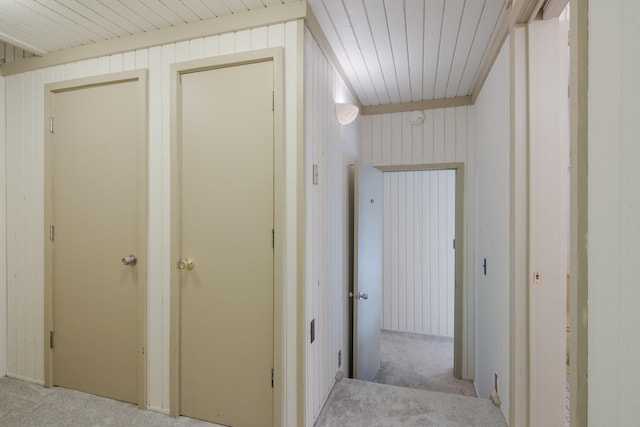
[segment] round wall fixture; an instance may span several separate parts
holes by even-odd
[[[422,110],[416,110],[412,111],[409,117],[409,122],[413,125],[419,125],[423,123],[425,118],[424,113]]]

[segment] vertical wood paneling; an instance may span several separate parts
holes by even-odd
[[[0,314],[7,307],[7,352],[0,346],[0,375],[5,372],[2,355],[6,354],[7,374],[42,384],[44,374],[43,290],[44,244],[43,237],[44,87],[46,83],[146,67],[149,71],[149,188],[148,343],[148,406],[158,411],[169,411],[169,273],[171,267],[169,233],[169,211],[170,73],[170,63],[233,52],[237,44],[244,50],[279,46],[285,49],[285,76],[297,76],[298,22],[289,22],[219,36],[215,36],[75,62],[0,79],[1,113],[6,105],[6,114],[0,114],[0,148],[6,146],[6,235],[6,294],[0,279]],[[285,78],[285,107],[288,115],[285,132],[286,152],[293,153],[293,159],[287,159],[287,180],[295,184],[296,170],[295,153],[297,143],[295,113],[298,109],[296,78]],[[286,310],[290,319],[295,319],[295,285],[285,285]],[[295,355],[294,341],[289,340],[286,353]],[[295,185],[292,195],[287,195],[288,204],[295,206]],[[295,215],[291,215],[289,230],[295,231]],[[295,372],[288,372],[287,377],[295,382]],[[0,342],[4,342],[0,331]]]
[[[383,237],[384,256],[383,265],[383,329],[446,336],[453,336],[454,291],[454,252],[452,243],[455,233],[455,170],[438,170],[434,171],[417,171],[387,172],[383,173],[384,221],[385,231]]]
[[[346,375],[349,358],[347,322],[348,256],[348,202],[347,193],[348,165],[358,159],[358,123],[340,127],[336,121],[334,101],[349,101],[348,93],[308,30],[305,39],[305,165],[307,173],[304,182],[306,193],[306,239],[305,262],[306,315],[304,321],[307,341],[305,345],[306,425],[312,426],[333,385],[336,372],[341,369]],[[312,168],[315,163],[319,168],[319,177],[317,186],[312,183]],[[310,323],[315,318],[315,340],[312,344],[308,338]],[[364,157],[371,159],[373,150],[369,147]],[[342,351],[342,365],[338,367],[338,351]],[[374,134],[370,127],[365,131],[370,135]]]
[[[529,25],[530,145],[529,149],[530,197],[529,213],[530,227],[530,270],[541,274],[540,283],[530,287],[529,302],[530,324],[530,393],[531,423],[537,425],[555,425],[563,419],[564,407],[561,403],[563,398],[566,370],[566,326],[567,240],[567,229],[568,171],[569,159],[567,77],[569,73],[567,68],[569,52],[566,42],[568,31],[568,23],[552,20]]]
[[[510,96],[509,81],[509,40],[504,45],[473,108],[474,117],[473,124],[474,144],[469,144],[469,150],[475,150],[475,184],[467,188],[477,194],[475,206],[476,236],[475,253],[476,257],[475,280],[475,316],[477,335],[475,343],[475,382],[479,397],[487,398],[494,389],[494,373],[498,373],[502,409],[508,418],[509,410],[509,344],[510,270],[509,263],[510,245],[509,232],[510,228],[509,173],[510,150],[509,105]],[[485,257],[487,261],[487,274],[483,272],[482,264]]]
[[[463,376],[470,379],[473,375],[474,363],[473,345],[474,341],[474,302],[473,298],[475,265],[474,220],[474,163],[472,142],[469,136],[474,120],[471,107],[465,106],[447,109],[426,110],[424,124],[415,126],[408,126],[403,123],[407,119],[400,113],[365,116],[362,120],[361,151],[367,153],[379,144],[381,148],[379,157],[371,156],[374,165],[416,164],[431,164],[447,162],[464,162],[464,237],[465,262],[463,269],[464,286],[463,338],[465,350],[463,356]],[[431,279],[431,264],[433,256],[431,244],[414,241],[414,257],[419,260],[414,262],[415,275],[419,272],[418,265],[422,270],[422,275],[429,284],[414,292],[414,299],[424,300],[419,305],[426,307],[439,298],[439,290],[430,284],[438,281]],[[437,187],[437,181],[425,175],[420,180],[419,186],[414,180],[414,192],[422,191],[421,214],[425,219],[424,226],[433,218],[437,218],[437,212],[432,212],[433,207],[426,202]],[[430,309],[419,313],[414,307],[413,320],[416,328],[424,331],[439,330],[439,323],[445,324],[443,335],[448,333],[450,318],[446,317],[441,321]],[[392,329],[398,328],[399,317],[394,309],[398,301],[397,289],[385,289],[383,315]],[[397,223],[388,222],[385,226],[385,237],[390,243],[388,251],[397,254]],[[389,177],[385,182],[385,194],[389,194],[393,205],[397,205],[398,179]],[[398,260],[385,253],[385,259],[389,259],[388,270],[384,271],[386,281],[391,277],[397,277]],[[396,211],[386,212],[386,218],[395,218]],[[451,294],[445,294],[445,299],[451,299]]]
[[[7,265],[6,250],[7,234],[7,227],[0,227],[0,242],[6,242],[0,246],[0,377],[6,375],[7,369]],[[6,114],[5,104],[6,97],[5,78],[0,76],[0,165],[6,165],[7,146],[6,145]],[[6,186],[6,173],[0,173],[0,224],[7,224],[7,216],[6,205],[7,201]]]

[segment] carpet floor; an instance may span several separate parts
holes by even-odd
[[[215,424],[185,417],[173,418],[157,412],[140,410],[135,405],[58,387],[48,388],[35,384],[6,377],[0,379],[0,427],[78,427],[127,426],[150,427],[215,427]]]
[[[315,427],[374,427],[418,426],[451,427],[507,427],[502,411],[486,399],[477,399],[472,381],[456,379],[453,375],[453,340],[449,338],[382,330],[381,335],[381,368],[372,382],[344,379],[336,383],[317,419]]]
[[[458,379],[453,376],[453,338],[383,330],[381,332],[380,349],[381,367],[373,381],[378,383],[475,397],[476,392],[472,381]]]
[[[451,394],[406,388],[350,379],[343,379],[335,385],[327,401],[316,422],[315,427],[393,427],[397,426],[416,427],[432,426],[437,427],[507,427],[501,410],[493,405],[489,400]]]

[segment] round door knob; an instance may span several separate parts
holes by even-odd
[[[190,270],[194,269],[195,265],[193,259],[189,258],[183,258],[185,259],[180,259],[178,263],[178,268],[182,270]]]
[[[122,264],[128,266],[135,266],[137,262],[137,259],[135,255],[127,255],[121,259]]]
[[[348,295],[350,296],[348,297],[354,298],[367,300],[368,299],[368,295],[369,294],[360,292],[356,295],[351,290]]]

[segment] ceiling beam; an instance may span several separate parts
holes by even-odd
[[[62,64],[119,53],[127,52],[160,45],[247,29],[305,18],[306,11],[306,1],[298,1],[279,5],[210,19],[129,36],[116,39],[106,40],[87,45],[52,52],[42,56],[7,63],[0,65],[0,75],[7,76]]]
[[[361,102],[358,96],[340,63],[333,49],[330,44],[310,6],[307,6],[306,21],[307,27],[313,36],[315,40],[329,62],[338,74],[350,93],[353,100],[360,108]]]
[[[570,0],[549,0],[544,7],[543,14],[543,19],[550,19],[559,17],[565,9],[569,1]]]
[[[503,14],[502,21],[493,41],[486,57],[477,76],[472,89],[472,102],[474,103],[478,96],[505,41],[513,26],[528,23],[531,18],[536,16],[542,3],[538,0],[517,0],[514,5],[514,0],[506,0],[507,8]]]
[[[381,114],[403,112],[418,110],[425,110],[446,108],[472,105],[472,96],[464,96],[462,97],[455,97],[413,102],[367,106],[361,107],[361,114],[366,115]]]
[[[43,50],[30,45],[12,37],[0,31],[0,40],[10,45],[20,48],[24,50],[32,53],[36,55],[43,55],[47,53]]]

